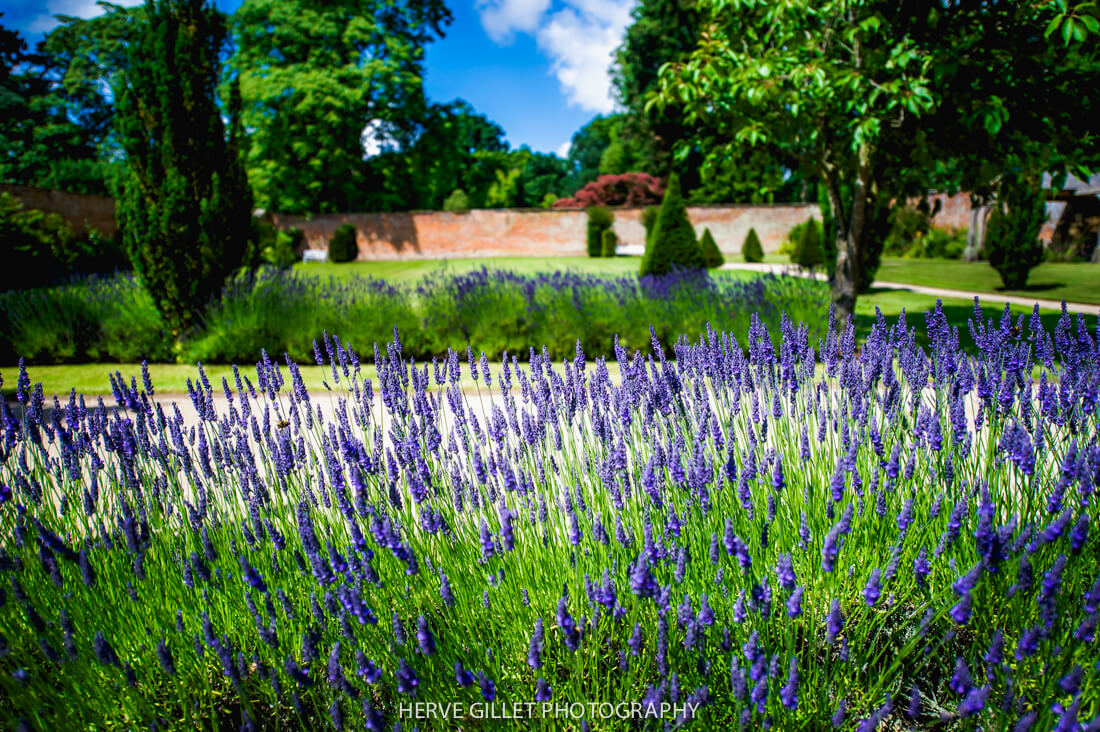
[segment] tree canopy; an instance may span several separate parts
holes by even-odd
[[[422,86],[424,45],[441,36],[452,15],[441,0],[336,0],[322,4],[300,0],[246,0],[233,17],[233,32],[236,48],[229,65],[240,80],[245,128],[249,131],[248,173],[261,207],[295,213],[355,210],[361,203],[364,174],[364,132],[370,124],[397,138],[409,132],[405,123],[422,117],[425,102]]]
[[[1068,52],[1042,37],[1050,9],[1027,2],[938,4],[892,3],[879,0],[795,0],[768,4],[755,0],[699,0],[706,30],[689,59],[664,66],[658,91],[649,96],[650,108],[679,110],[690,122],[710,124],[724,132],[731,149],[742,144],[774,146],[821,182],[835,263],[831,270],[834,301],[842,318],[853,310],[857,293],[870,284],[884,237],[890,202],[946,181],[956,186],[996,182],[987,175],[1009,164],[1036,170],[1064,168],[1072,156],[1079,163],[1095,160],[1095,140],[1075,135],[1081,123],[1072,123],[1072,105],[1054,109],[1071,92],[1086,97],[1095,94],[1094,83],[1074,88],[1096,63],[1095,36]],[[1012,48],[1022,38],[1027,60],[1005,63],[995,50]],[[985,129],[984,146],[972,146],[970,136]]]

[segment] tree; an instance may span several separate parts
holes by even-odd
[[[704,269],[705,263],[694,230],[688,218],[677,174],[671,174],[651,239],[643,256],[639,274],[643,276],[668,274],[678,269]]]
[[[755,148],[745,143],[732,150],[722,130],[701,117],[689,122],[676,108],[661,108],[647,104],[649,97],[659,88],[659,72],[664,64],[685,62],[696,48],[702,35],[704,18],[696,3],[679,0],[641,0],[632,11],[633,22],[626,30],[612,67],[612,80],[616,96],[627,112],[616,129],[616,139],[628,141],[639,161],[631,169],[662,176],[673,170],[680,175],[685,197],[692,202],[760,202],[776,200],[796,200],[800,193],[802,181],[796,161],[782,155],[772,146]]]
[[[700,248],[704,260],[705,266],[709,269],[717,268],[723,265],[725,261],[724,257],[718,248],[709,228],[705,228],[703,233],[699,241]]]
[[[587,209],[586,249],[589,257],[599,257],[603,255],[603,241],[604,233],[613,229],[614,215],[608,208],[601,206],[592,206]]]
[[[998,271],[1005,287],[1009,289],[1024,289],[1030,270],[1039,264],[1043,257],[1043,245],[1039,238],[1039,233],[1047,218],[1045,200],[1038,181],[1022,179],[1009,179],[1002,182],[998,203],[991,215],[986,234],[985,247],[990,265]]]
[[[234,16],[235,51],[230,66],[240,77],[245,127],[250,131],[247,165],[261,207],[290,213],[346,211],[358,208],[364,200],[364,132],[381,132],[396,139],[406,139],[416,131],[405,122],[423,120],[425,104],[422,87],[424,45],[439,36],[452,16],[440,0],[338,0],[322,3],[305,0],[245,0]],[[449,182],[442,187],[439,200],[457,186]]]
[[[612,131],[619,123],[618,116],[598,116],[583,126],[573,135],[567,158],[570,174],[567,190],[571,193],[596,179],[600,173],[600,165],[603,154],[612,142]]]
[[[758,263],[763,261],[764,255],[759,238],[754,228],[750,228],[742,247],[742,254],[745,261],[749,263]]]
[[[602,232],[601,239],[602,245],[601,252],[601,256],[607,258],[612,258],[616,256],[618,237],[612,229],[607,229]]]
[[[644,206],[657,203],[662,200],[665,188],[661,180],[642,173],[627,173],[620,175],[604,175],[586,185],[569,198],[560,199],[554,203],[554,208],[578,208],[596,205],[607,206]]]
[[[1018,65],[1019,49],[1007,63],[1002,53],[1018,39],[1039,39],[1050,6],[1023,2],[938,4],[888,3],[883,0],[799,0],[769,5],[748,0],[699,0],[710,30],[688,61],[667,66],[654,104],[683,110],[689,120],[704,121],[723,130],[732,144],[774,144],[822,182],[827,248],[836,252],[831,274],[834,302],[841,318],[852,313],[857,293],[871,283],[889,221],[889,204],[942,182],[952,186],[996,180],[988,172],[1016,164],[1029,171],[1065,167],[1069,157],[1096,159],[1095,135],[1072,135],[1090,116],[1096,93],[1083,76],[1096,71],[1095,45],[1053,57],[1050,43],[1023,45],[1028,62]],[[960,163],[981,154],[982,166]],[[973,137],[985,127],[987,136],[976,146]],[[1070,93],[1079,94],[1085,101],[1069,102]]]
[[[227,277],[245,262],[252,235],[252,201],[240,156],[239,98],[231,98],[228,107],[230,126],[228,137],[215,94],[226,37],[225,17],[200,0],[148,0],[145,8],[147,20],[130,46],[127,70],[114,90],[117,105],[115,116],[118,137],[127,157],[118,196],[117,214],[125,247],[137,275],[176,336],[181,337]]]
[[[26,42],[18,33],[0,26],[0,116],[5,122],[0,128],[0,182],[72,190],[79,192],[105,193],[102,171],[97,171],[95,140],[70,118],[65,99],[55,80],[56,64],[40,45],[36,53],[28,53]]]
[[[818,224],[811,218],[801,230],[792,259],[799,266],[813,271],[814,267],[824,264],[824,254]]]

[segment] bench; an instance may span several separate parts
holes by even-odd
[[[323,262],[327,260],[327,250],[319,249],[307,249],[303,251],[302,260],[304,262]]]

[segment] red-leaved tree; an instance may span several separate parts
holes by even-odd
[[[618,175],[602,175],[594,181],[585,185],[571,197],[557,200],[552,206],[557,209],[570,208],[587,208],[591,206],[646,206],[659,204],[664,196],[665,183],[659,178],[640,172],[629,172]]]

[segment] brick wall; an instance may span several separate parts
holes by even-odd
[[[936,201],[940,203],[941,209],[935,216],[933,222],[936,227],[959,229],[970,229],[972,213],[970,195],[966,193],[959,193],[953,196],[948,196],[944,194],[929,195],[929,204],[934,206]],[[1057,223],[1065,207],[1065,201],[1048,201],[1046,204],[1047,220],[1040,232],[1039,238],[1048,244],[1052,237]]]
[[[113,236],[117,230],[115,215],[115,202],[113,198],[95,195],[89,195],[23,186],[0,184],[0,193],[6,193],[20,200],[26,208],[59,214],[66,219],[77,233],[82,234],[92,227],[106,236]]]
[[[461,214],[433,212],[334,214],[305,217],[272,214],[273,222],[280,228],[296,227],[304,231],[307,248],[324,249],[336,228],[345,223],[356,226],[360,260],[482,257],[487,256],[584,256],[587,215],[583,210],[530,210],[476,210]],[[740,256],[741,245],[750,228],[755,228],[765,252],[775,252],[788,231],[795,225],[811,217],[821,218],[817,204],[735,205],[688,207],[688,214],[698,233],[709,227],[719,247],[728,256]],[[615,230],[624,246],[644,246],[645,231],[640,221],[641,208],[615,208]]]

